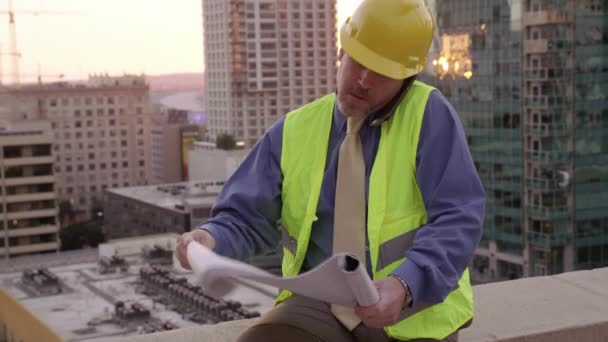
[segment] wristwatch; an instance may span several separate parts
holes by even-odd
[[[398,280],[401,283],[405,290],[406,295],[402,306],[402,309],[406,309],[410,307],[413,299],[412,298],[411,292],[408,285],[407,284],[402,278],[395,274],[389,274],[389,276],[394,278]]]

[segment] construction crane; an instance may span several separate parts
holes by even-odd
[[[13,84],[17,86],[20,82],[19,61],[21,54],[17,47],[17,39],[15,19],[15,12],[13,8],[12,0],[8,0],[8,11],[0,11],[0,14],[6,14],[9,18],[9,43],[10,47],[9,51],[6,55],[10,56],[11,60],[12,68]],[[77,12],[59,11],[37,10],[21,10],[17,13],[37,16],[43,14],[64,15],[80,14]],[[1,85],[1,78],[0,83]]]
[[[4,85],[3,84],[3,78],[4,74],[3,71],[3,67],[1,59],[2,56],[15,56],[18,58],[20,58],[20,53],[8,53],[2,52],[1,47],[0,45],[0,86]]]
[[[64,80],[65,74],[39,74],[41,73],[35,74],[26,74],[22,73],[18,76],[23,77],[29,79],[34,79],[35,77],[37,85],[42,85],[43,83],[43,78],[53,80],[53,82],[60,82]],[[8,76],[15,76],[11,73],[6,75]]]

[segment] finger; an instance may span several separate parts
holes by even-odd
[[[193,239],[191,235],[189,234],[185,234],[182,236],[182,240],[181,240],[184,247],[188,247],[187,246]]]
[[[380,291],[384,288],[385,282],[384,278],[383,279],[377,280],[373,281],[373,284],[376,289]]]
[[[190,262],[188,262],[188,256],[185,255],[187,254],[183,252],[178,254],[178,259],[183,268],[190,270],[193,268],[191,267],[190,266]]]
[[[179,261],[182,267],[187,269],[191,269],[187,257],[183,252],[184,251],[180,249],[177,254],[178,261]]]
[[[187,233],[180,235],[177,239],[177,247],[175,248],[185,247],[191,238],[190,238],[188,233]]]
[[[368,307],[356,306],[354,312],[355,310],[355,313],[362,321],[369,320],[377,319],[378,314],[379,316],[379,310],[374,306],[376,305]]]
[[[194,234],[193,235],[193,239],[194,239],[209,249],[213,250],[215,247],[215,241],[211,234],[208,231],[204,230],[199,230]]]
[[[175,252],[176,254],[176,256],[180,262],[183,260],[184,249],[182,244],[180,243],[177,247]]]
[[[197,230],[196,233],[194,233],[192,237],[194,239],[202,244],[206,245],[210,240],[210,235],[207,231],[203,230]]]
[[[175,250],[175,254],[178,261],[183,268],[190,269],[190,267],[186,254],[186,250],[184,242],[184,235],[186,235],[185,233],[177,238],[177,245]]]

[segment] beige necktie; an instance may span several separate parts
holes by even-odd
[[[347,133],[340,147],[338,164],[335,203],[333,251],[334,254],[343,252],[356,255],[359,259],[362,265],[366,265],[365,237],[366,229],[365,179],[365,165],[359,131],[365,118],[349,118],[347,120]],[[361,322],[352,308],[338,305],[332,305],[331,310],[336,317],[347,329],[352,330]]]

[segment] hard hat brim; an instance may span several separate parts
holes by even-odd
[[[349,30],[345,27],[349,24],[345,24],[342,28],[340,34],[341,47],[349,56],[368,69],[392,79],[400,80],[408,78],[422,71],[424,67],[424,63],[419,64],[414,67],[407,67],[399,63],[384,57],[368,48],[355,39],[354,39],[345,31]]]

